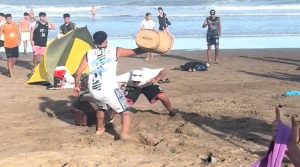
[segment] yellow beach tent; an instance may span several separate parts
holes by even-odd
[[[43,60],[34,70],[33,74],[32,74],[27,82],[28,83],[47,82],[53,85],[54,79],[54,71],[57,66],[65,66],[71,74],[75,73],[83,57],[87,51],[91,50],[94,46],[93,40],[86,26],[82,28],[78,28],[70,32],[64,36],[51,42],[47,47],[45,56]]]

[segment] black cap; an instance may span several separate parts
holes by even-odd
[[[103,31],[97,31],[97,32],[93,34],[93,39],[95,44],[97,45],[101,45],[107,38],[107,33],[106,33]]]
[[[4,13],[0,13],[0,16],[5,17],[5,14]]]
[[[211,9],[209,13],[211,14],[209,15],[215,15],[216,13],[214,9],[213,9],[212,10]]]
[[[5,18],[12,17],[12,15],[11,14],[7,14],[6,13]]]
[[[39,14],[39,18],[40,17],[44,16],[45,18],[46,14],[45,12],[40,12]]]
[[[70,14],[69,13],[65,13],[64,15],[63,13],[63,18],[69,17],[70,19]]]

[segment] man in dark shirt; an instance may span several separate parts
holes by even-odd
[[[50,23],[48,23],[46,17],[46,13],[42,12],[39,13],[39,17],[40,19],[34,24],[36,25],[32,25],[30,32],[30,39],[33,51],[33,59],[34,67],[38,66],[37,65],[42,59],[45,54],[46,46],[47,48],[48,33],[49,29],[51,30],[55,30],[56,28],[54,24]]]
[[[204,28],[208,27],[207,34],[206,39],[207,37],[207,47],[208,45],[207,53],[208,63],[210,63],[210,59],[211,45],[214,45],[215,47],[215,63],[217,64],[218,62],[217,57],[218,59],[219,49],[219,36],[221,36],[221,25],[220,18],[214,15],[216,14],[215,10],[210,10],[210,15],[211,16],[207,17],[202,26],[202,28]]]
[[[64,35],[78,27],[76,25],[76,24],[71,22],[70,19],[70,14],[67,13],[63,15],[64,21],[64,25],[63,23],[60,27],[60,33]]]

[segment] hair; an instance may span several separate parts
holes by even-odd
[[[46,16],[46,13],[44,12],[40,12],[39,15],[39,17],[44,16]]]
[[[150,16],[151,14],[152,13],[148,12],[144,15],[146,16]]]
[[[5,17],[5,14],[4,13],[0,13],[0,16]]]
[[[209,13],[212,15],[215,15],[216,13],[217,12],[213,9],[211,9]]]
[[[30,13],[26,12],[22,15],[27,16],[29,16],[29,14]]]
[[[97,31],[97,32],[93,34],[93,39],[95,44],[97,45],[101,45],[107,38],[107,33],[103,31]]]
[[[5,18],[12,17],[12,15],[11,14],[7,14],[6,13]]]
[[[158,11],[159,10],[163,11],[162,7],[158,7]]]
[[[64,15],[63,13],[63,18],[69,17],[70,19],[70,14],[69,13],[65,13]]]

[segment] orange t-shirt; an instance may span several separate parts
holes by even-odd
[[[19,37],[17,24],[13,22],[14,23],[8,24],[7,23],[3,25],[4,44],[4,47],[9,48],[13,48],[18,46],[19,44]]]

